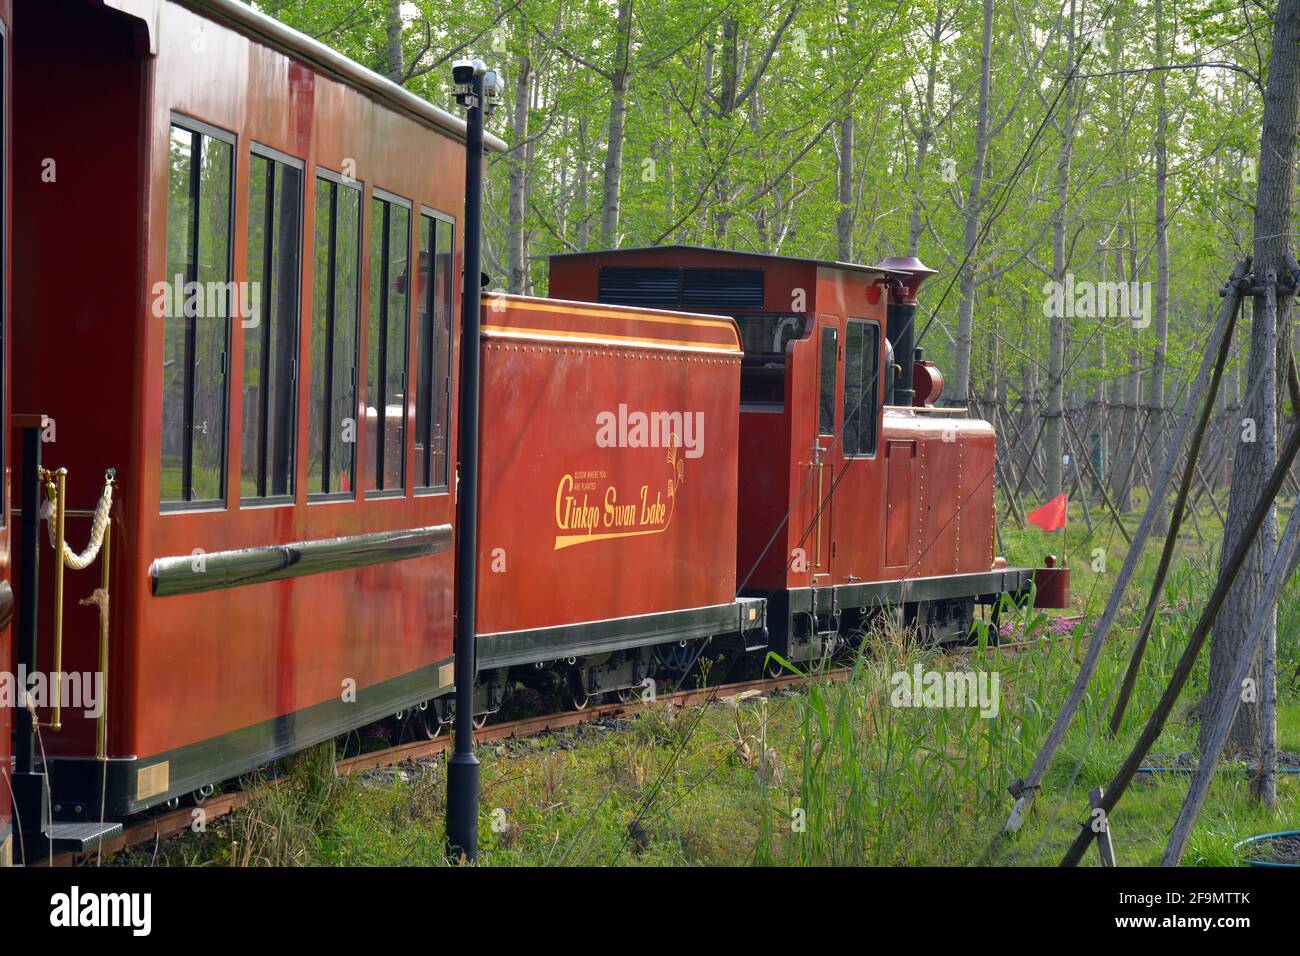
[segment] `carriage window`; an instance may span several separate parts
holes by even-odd
[[[448,484],[448,435],[450,396],[450,352],[453,299],[453,223],[424,213],[421,217],[421,246],[419,263],[417,353],[416,433],[415,437],[416,485],[422,488],[446,488]]]
[[[824,327],[822,331],[820,375],[819,420],[819,434],[834,435],[834,421],[837,347],[837,330],[833,327]]]
[[[851,319],[847,324],[845,350],[844,433],[844,455],[849,456],[870,456],[875,454],[880,387],[879,376],[879,324]]]
[[[166,281],[159,302],[164,319],[161,482],[161,500],[164,507],[193,503],[219,503],[225,498],[224,465],[229,325],[232,301],[231,262],[233,138],[211,128],[174,124],[170,127]]]
[[[316,180],[311,348],[311,411],[309,423],[308,485],[311,495],[352,496],[355,485],[356,399],[359,301],[361,187],[321,172]]]
[[[249,235],[247,265],[249,315],[241,315],[244,339],[243,422],[241,493],[246,498],[290,497],[293,493],[295,453],[302,172],[299,166],[254,153],[251,157],[249,180]]]
[[[410,246],[410,210],[393,199],[374,198],[372,208],[370,265],[370,307],[367,338],[368,351],[366,405],[368,452],[372,457],[366,478],[366,490],[380,491],[401,490],[404,480],[407,398],[406,391],[408,262]]]

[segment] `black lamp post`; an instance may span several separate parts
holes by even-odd
[[[448,853],[454,859],[477,860],[480,768],[473,751],[473,716],[476,673],[476,633],[477,538],[480,413],[481,234],[484,119],[500,93],[500,77],[479,60],[460,60],[453,65],[453,79],[458,88],[457,101],[467,109],[466,154],[466,188],[464,222],[464,274],[462,310],[458,448],[460,465],[457,493],[457,544],[455,562],[457,624],[454,643],[455,717],[453,753],[449,761],[446,832]]]

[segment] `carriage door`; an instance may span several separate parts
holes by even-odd
[[[829,585],[832,581],[832,561],[835,549],[832,532],[834,465],[837,430],[839,359],[841,352],[836,318],[829,316],[819,316],[817,425],[812,454],[810,486],[806,495],[812,504],[810,529],[806,539],[814,587]]]

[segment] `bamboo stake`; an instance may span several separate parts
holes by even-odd
[[[1276,722],[1277,620],[1275,611],[1265,616],[1260,657],[1260,751],[1258,767],[1251,780],[1252,792],[1267,808],[1272,809],[1276,806],[1276,766],[1277,726]],[[1276,383],[1277,368],[1275,358],[1278,339],[1277,274],[1271,269],[1266,276],[1264,304],[1270,361],[1265,371],[1265,451],[1277,454],[1279,412]],[[1263,557],[1268,561],[1274,557],[1278,547],[1276,509],[1270,513],[1264,531]],[[1289,467],[1284,476],[1295,486]]]
[[[1221,341],[1206,397],[1202,406],[1196,429],[1186,455],[1186,461],[1157,570],[1153,582],[1142,622],[1110,721],[1110,731],[1112,735],[1118,734],[1126,708],[1132,694],[1175,549],[1205,433],[1213,413],[1213,408],[1231,349],[1231,338],[1235,323],[1235,316]]]
[[[1069,432],[1062,430],[1063,445],[1072,458],[1070,463],[1073,467],[1069,469],[1072,475],[1071,483],[1068,492],[1072,495],[1077,491],[1077,498],[1081,503],[1089,538],[1093,534],[1094,530],[1088,502],[1088,496],[1083,486],[1080,471],[1078,467],[1076,449],[1072,448]],[[1068,423],[1068,416],[1063,412],[1061,417]]]
[[[1143,549],[1155,522],[1156,504],[1165,494],[1178,450],[1182,448],[1191,420],[1184,417],[1161,468],[1159,479],[1153,488],[1143,516],[1075,682],[1034,763],[1025,782],[1019,785],[1016,803],[999,837],[1019,830],[1034,802],[1037,790],[1065,736],[1099,662],[1105,639],[1119,610],[1125,590],[1135,571]],[[1234,271],[1224,290],[1224,302],[1197,376],[1188,395],[1189,406],[1196,407],[1207,381],[1219,343],[1236,320],[1241,299],[1238,286],[1242,276],[1249,268],[1250,259],[1245,259]]]
[[[1085,458],[1085,462],[1089,474],[1097,485],[1104,502],[1117,524],[1127,543],[1132,544],[1132,538],[1124,527],[1118,511],[1112,502],[1103,482],[1100,480],[1090,459]],[[1082,445],[1082,440],[1073,422],[1067,419],[1067,423],[1074,437],[1076,447]]]
[[[1222,512],[1218,503],[1213,494],[1209,494],[1209,499],[1213,510],[1222,528],[1226,530],[1226,519]],[[1208,480],[1198,460],[1196,464],[1196,473],[1198,484],[1202,487],[1208,486]]]
[[[1045,419],[1039,418],[1039,425],[1035,439],[1031,447],[1027,461],[1026,468],[1022,471],[1020,481],[1015,489],[1018,497],[1023,487],[1025,478],[1029,472],[1030,466],[1035,463],[1035,456],[1040,443],[1045,423]]]
[[[1139,459],[1136,453],[1130,457],[1120,489],[1118,497],[1132,492],[1135,473]],[[1142,428],[1137,432],[1136,441],[1141,442],[1145,435],[1150,422],[1150,416],[1146,414],[1143,418]]]
[[[1112,468],[1109,476],[1112,492],[1118,498],[1123,492],[1122,483],[1127,482],[1127,476],[1132,468],[1125,468],[1122,475],[1119,468]],[[1120,421],[1119,432],[1113,443],[1116,455],[1122,456],[1122,451],[1127,433],[1129,415],[1120,415]]]
[[[1242,535],[1233,550],[1179,661],[1170,682],[1131,753],[1106,789],[1100,806],[1104,813],[1109,814],[1122,796],[1152,746],[1158,738],[1183,689],[1224,601],[1232,587],[1259,530],[1272,508],[1286,472],[1300,450],[1300,425],[1290,432],[1286,447],[1271,473],[1263,494],[1256,504]],[[1062,867],[1076,865],[1095,835],[1086,823],[1061,862]]]

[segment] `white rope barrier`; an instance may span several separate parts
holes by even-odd
[[[93,515],[90,541],[85,549],[80,554],[73,552],[67,542],[63,543],[63,560],[66,567],[73,570],[82,570],[94,562],[99,553],[108,524],[112,501],[113,477],[106,477],[104,488]],[[47,530],[51,547],[56,548],[57,501],[53,484],[49,483],[47,487],[47,496],[45,506],[41,509],[42,515],[47,521]]]

